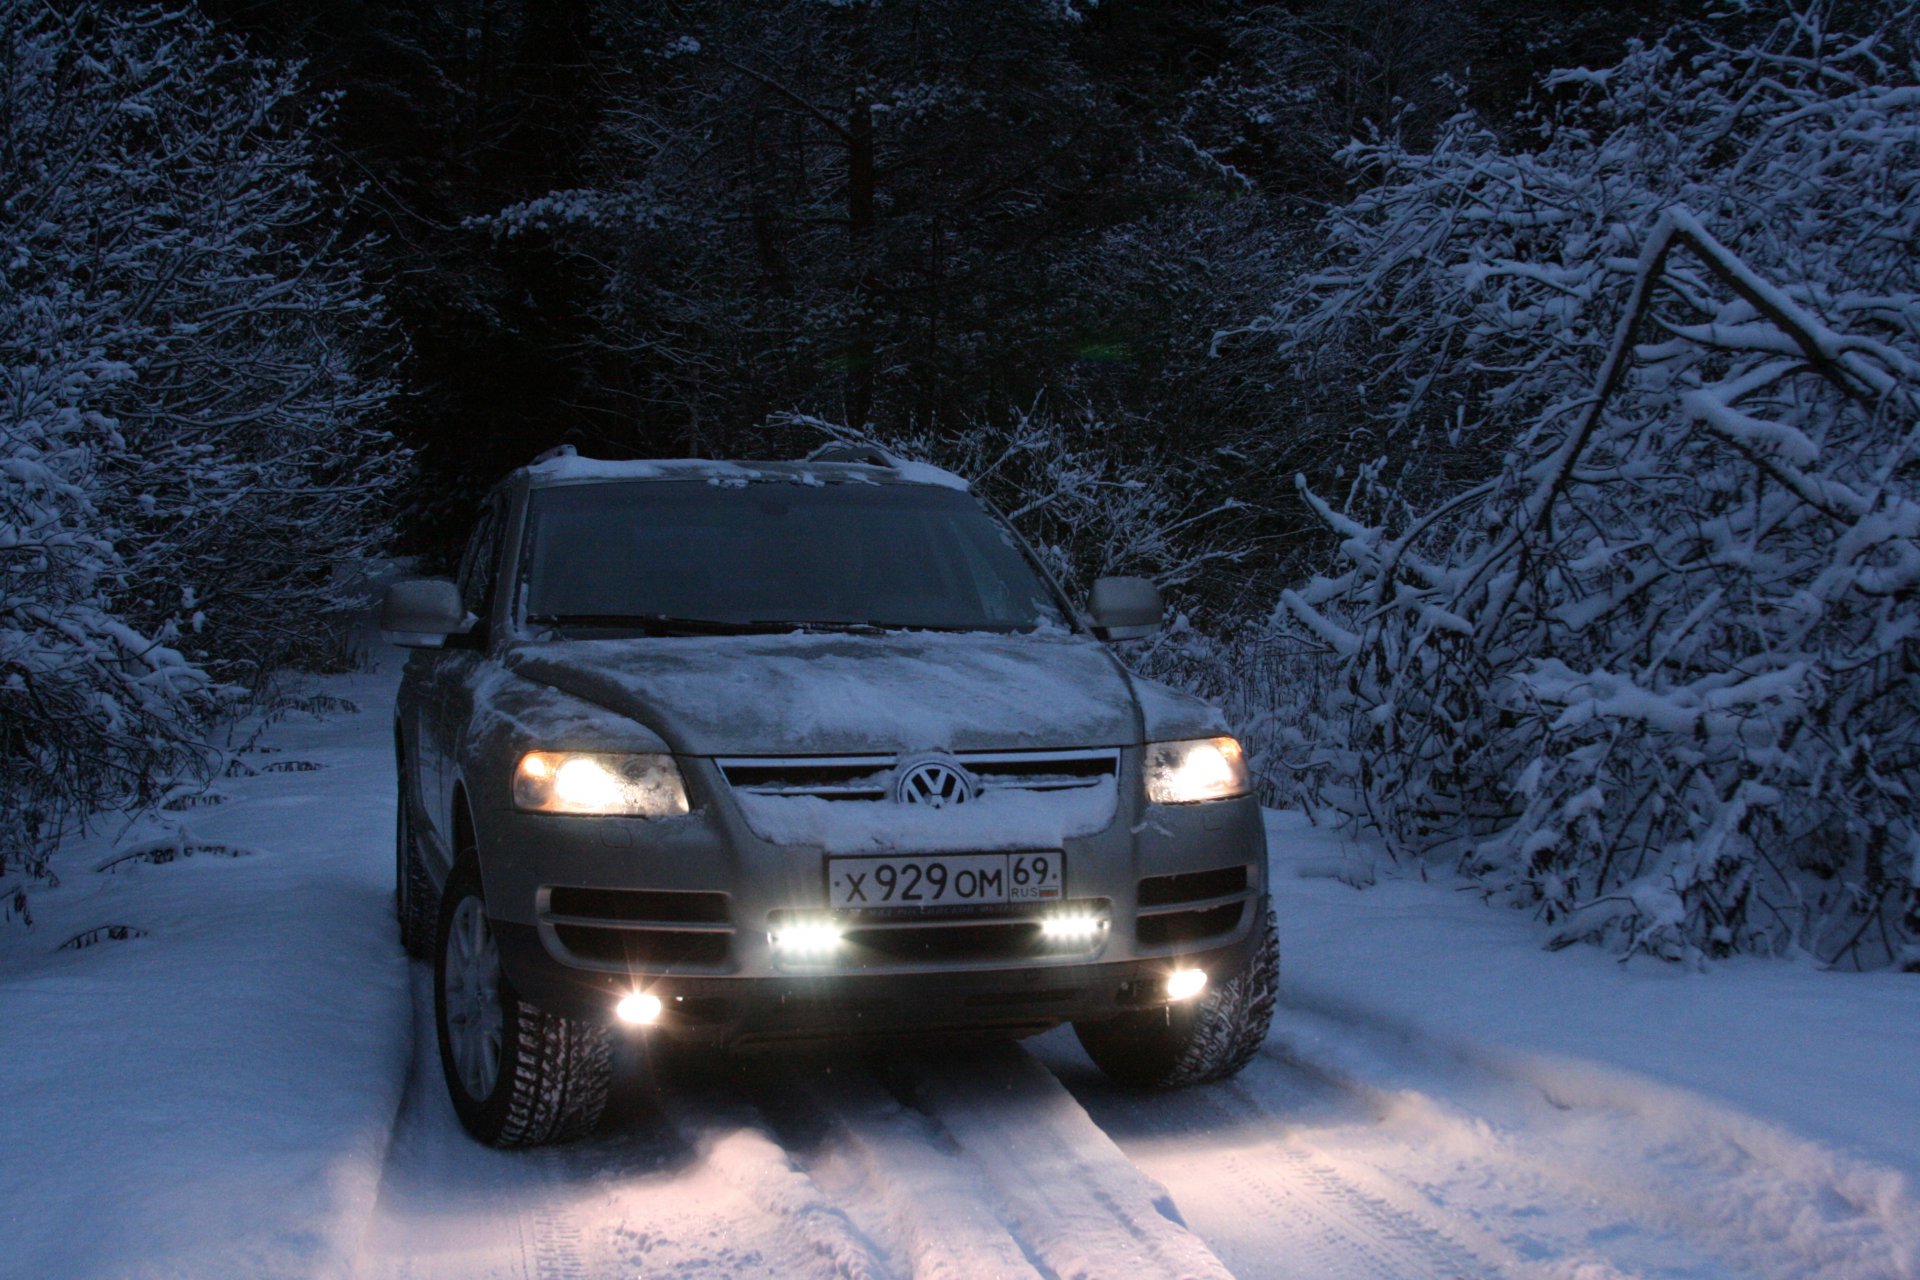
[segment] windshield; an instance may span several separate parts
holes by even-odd
[[[928,486],[782,483],[717,484],[706,481],[645,481],[552,487],[531,494],[524,565],[524,616],[532,626],[682,634],[759,630],[899,628],[951,630],[1022,630],[1065,621],[1048,588],[1000,524],[964,492]]]

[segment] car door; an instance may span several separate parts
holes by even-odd
[[[429,726],[422,736],[422,750],[435,839],[449,860],[457,855],[453,801],[458,780],[457,762],[471,712],[473,684],[487,656],[492,598],[499,565],[504,519],[503,504],[497,496],[489,499],[463,553],[457,579],[465,612],[478,620],[467,635],[449,638],[446,645],[434,653],[432,674],[423,695],[429,709],[425,718]]]

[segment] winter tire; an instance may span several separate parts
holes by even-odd
[[[1276,920],[1269,909],[1258,949],[1243,970],[1213,985],[1198,999],[1128,1013],[1100,1022],[1075,1023],[1076,1034],[1091,1059],[1115,1082],[1145,1088],[1170,1089],[1222,1080],[1237,1074],[1261,1047],[1271,1023],[1278,984],[1279,956]]]
[[[466,1130],[478,1140],[501,1148],[576,1140],[594,1130],[606,1105],[612,1074],[610,1037],[605,1026],[550,1015],[519,999],[504,974],[471,854],[458,862],[442,898],[435,949],[435,1019],[443,1071],[455,1111]]]
[[[433,954],[436,919],[433,888],[422,861],[413,833],[407,784],[403,772],[399,786],[396,822],[396,887],[395,904],[401,944],[409,958],[425,960]]]

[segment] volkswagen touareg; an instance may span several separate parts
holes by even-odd
[[[1071,1021],[1090,1056],[1115,1079],[1153,1088],[1215,1080],[1239,1070],[1267,1034],[1278,965],[1262,824],[1240,748],[1209,705],[1131,673],[1107,642],[1148,635],[1160,625],[1161,597],[1144,579],[1101,578],[1082,613],[1067,600],[1019,537],[959,479],[926,466],[841,448],[803,462],[593,461],[564,450],[510,475],[487,500],[454,580],[414,580],[391,589],[381,619],[390,640],[413,648],[397,696],[397,908],[404,947],[434,964],[435,1017],[446,1082],[461,1121],[479,1139],[507,1146],[569,1138],[592,1128],[608,1095],[612,1035],[731,1048],[868,1037],[1023,1036]]]

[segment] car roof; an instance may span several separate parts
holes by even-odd
[[[580,457],[570,450],[553,450],[521,470],[532,487],[541,488],[574,483],[687,480],[703,480],[721,483],[787,482],[808,485],[846,483],[928,485],[965,491],[971,487],[963,478],[929,464],[903,460],[876,451],[869,455],[886,461],[845,461],[823,457],[798,461],[741,461],[688,458],[611,461]]]

